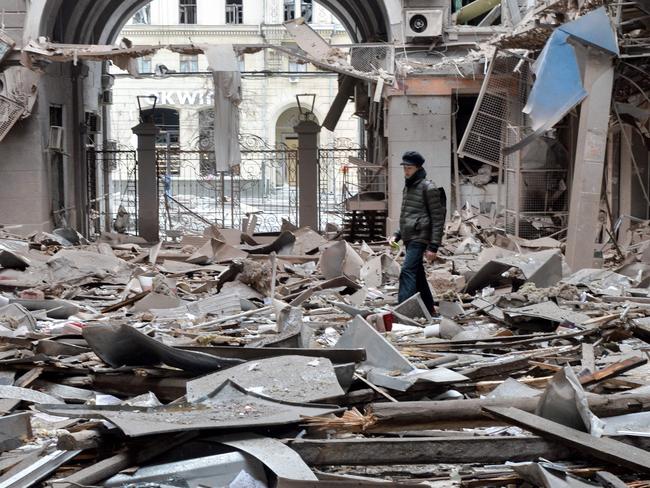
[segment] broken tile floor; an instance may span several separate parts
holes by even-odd
[[[605,248],[605,267],[571,272],[563,261],[563,242],[550,238],[523,240],[500,232],[488,217],[466,208],[447,223],[445,243],[435,264],[426,266],[437,304],[436,314],[430,315],[417,295],[397,306],[396,299],[401,253],[384,242],[351,243],[288,226],[279,236],[248,235],[234,229],[207,228],[204,233],[153,246],[126,235],[108,234],[91,244],[69,228],[22,238],[0,229],[0,487],[281,487],[448,486],[650,487],[650,385],[647,362],[650,322],[650,222],[639,223],[630,232],[625,248]]]

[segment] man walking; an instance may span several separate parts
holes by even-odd
[[[434,313],[434,303],[427,280],[423,262],[423,256],[430,263],[434,261],[442,239],[446,214],[446,197],[443,189],[439,188],[426,178],[426,172],[423,167],[425,160],[419,152],[409,151],[402,156],[402,163],[405,179],[400,217],[400,228],[390,240],[403,240],[406,247],[406,252],[399,279],[399,287],[398,302],[402,303],[419,291],[425,306],[430,312]]]

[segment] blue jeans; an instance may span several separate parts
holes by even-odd
[[[409,241],[406,245],[406,252],[399,279],[399,286],[398,301],[401,303],[419,292],[425,306],[429,312],[434,312],[434,301],[426,277],[423,261],[423,256],[427,246],[426,244],[413,241]]]

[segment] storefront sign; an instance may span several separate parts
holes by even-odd
[[[214,97],[213,92],[206,90],[194,90],[190,91],[184,90],[177,90],[173,91],[165,91],[150,93],[158,98],[156,104],[159,106],[211,106],[214,102]]]

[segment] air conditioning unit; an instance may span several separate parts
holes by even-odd
[[[100,115],[90,112],[86,112],[85,117],[85,121],[86,129],[87,133],[92,134],[97,134],[101,132],[102,128],[102,119]]]
[[[102,89],[107,90],[113,87],[115,79],[115,76],[111,74],[105,73],[101,75],[101,83]]]
[[[438,8],[440,9],[416,9],[404,11],[404,31],[407,39],[415,39],[439,37],[443,34],[443,30],[446,14],[446,9]]]
[[[48,149],[57,152],[63,152],[64,148],[65,140],[65,135],[64,128],[59,126],[50,126],[49,136]]]
[[[100,100],[100,104],[105,105],[111,105],[113,102],[113,94],[112,90],[105,90],[101,92]]]

